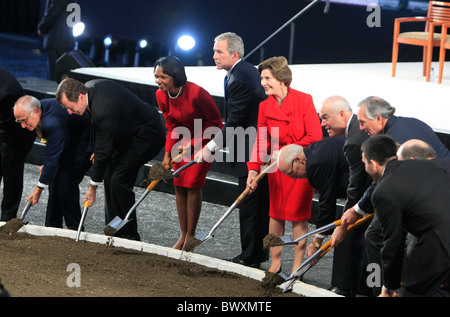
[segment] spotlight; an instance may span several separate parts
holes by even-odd
[[[188,35],[183,35],[178,39],[177,44],[180,48],[186,51],[191,50],[195,45],[195,41],[193,37]]]
[[[106,36],[103,41],[103,43],[105,47],[106,48],[108,49],[111,45],[112,44],[112,40],[111,36]]]
[[[132,66],[132,56],[134,53],[136,42],[124,37],[117,35],[111,34],[106,36],[103,40],[103,44],[105,49],[105,53],[104,60],[107,65],[112,61],[116,61],[125,66]]]
[[[85,29],[85,24],[83,22],[79,22],[75,24],[72,29],[73,35],[74,37],[78,37],[82,35]]]
[[[142,49],[146,48],[148,44],[147,40],[145,39],[141,39],[143,40],[140,40],[138,44],[139,44],[139,48]]]
[[[164,50],[162,46],[157,42],[153,41],[149,39],[143,38],[137,42],[135,55],[134,62],[134,67],[143,67],[148,65],[146,64],[153,64],[158,58],[162,56]]]

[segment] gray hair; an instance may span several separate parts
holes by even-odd
[[[214,42],[218,42],[223,40],[227,40],[227,49],[230,54],[237,52],[240,58],[242,59],[244,55],[244,44],[242,38],[236,34],[232,32],[228,32],[218,35],[214,40]]]
[[[393,107],[386,101],[379,97],[371,96],[366,98],[359,103],[358,108],[362,106],[366,106],[366,115],[370,120],[374,120],[377,115],[380,114],[382,118],[387,119],[394,115],[396,109]]]
[[[13,108],[14,111],[19,104],[22,107],[23,111],[27,113],[31,113],[34,109],[35,108],[41,109],[41,104],[39,100],[33,96],[29,95],[25,95],[17,100]]]
[[[278,156],[277,164],[279,167],[279,162],[282,161],[288,164],[292,164],[292,160],[293,161],[295,156],[300,155],[303,153],[303,147],[299,145],[295,144],[289,144],[280,149]]]
[[[333,111],[338,112],[342,110],[343,111],[348,112],[352,112],[352,109],[348,101],[343,97],[338,95],[334,95],[329,97],[324,100],[322,104],[331,104]]]

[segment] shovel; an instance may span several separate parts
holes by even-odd
[[[160,176],[152,176],[151,179],[154,180],[165,180],[173,178],[179,177],[179,173],[184,170],[196,163],[196,160],[194,159],[192,160],[175,171],[171,174],[167,176],[164,175]],[[150,171],[149,174],[152,173],[152,171]],[[155,167],[154,165],[152,168]]]
[[[81,231],[81,230],[84,224],[86,215],[88,210],[91,205],[89,201],[86,201],[84,204],[84,208],[81,219],[79,225],[76,237],[76,240],[78,243]]]
[[[105,234],[110,236],[114,236],[118,230],[119,230],[129,222],[132,220],[129,218],[131,214],[144,199],[154,188],[159,182],[159,180],[153,180],[147,187],[143,194],[140,197],[130,209],[123,220],[119,217],[117,216],[111,220],[109,224],[103,230]],[[176,159],[181,158],[184,154],[186,152],[182,152],[170,162],[173,164]]]
[[[290,236],[285,236],[278,238],[282,241],[276,241],[270,245],[268,246],[280,246],[298,244],[298,242],[310,236],[315,234],[320,233],[336,228],[336,227],[341,225],[342,220],[340,219],[321,227],[309,232],[294,240],[292,240]]]
[[[158,180],[164,180],[164,181],[169,179],[178,177],[180,172],[196,163],[195,159],[193,159],[193,160],[189,162],[175,171],[171,173],[170,172],[170,171],[159,163],[155,163],[150,169],[148,175],[148,179],[153,180],[151,181]],[[186,152],[184,151],[181,153],[171,161],[171,165],[173,165],[175,161],[183,156]]]
[[[22,212],[20,219],[23,221],[24,221],[24,219],[26,216],[32,204],[31,200],[28,202],[27,203],[23,211]]]
[[[328,242],[321,246],[321,248],[317,251],[297,268],[286,280],[290,282],[285,287],[283,292],[289,291],[292,285],[296,280],[302,276],[313,266],[312,262],[316,260],[320,260],[325,254],[329,252],[332,248],[331,244],[332,240],[330,239]],[[362,218],[357,221],[352,225],[347,228],[347,233],[362,224],[373,218],[373,213]]]
[[[219,226],[231,213],[242,201],[250,192],[250,188],[248,186],[234,202],[225,213],[207,234],[203,232],[196,234],[194,238],[188,240],[185,246],[184,250],[188,252],[192,251],[197,246],[213,237],[213,234]],[[277,162],[275,161],[269,165],[268,165],[270,161],[266,164],[266,168],[262,171],[258,175],[254,180],[253,183],[258,183],[265,175],[265,174],[275,166],[276,166]]]

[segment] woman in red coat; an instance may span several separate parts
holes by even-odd
[[[256,176],[261,170],[265,157],[270,153],[278,150],[284,146],[293,143],[303,146],[307,146],[322,139],[322,131],[318,115],[311,96],[289,87],[292,80],[292,74],[285,57],[273,57],[261,63],[258,67],[261,77],[261,83],[270,98],[260,103],[258,121],[258,132],[251,161],[247,163],[249,171],[247,185],[253,189],[251,184]],[[293,179],[277,170],[268,174],[270,201],[270,212],[269,232],[278,236],[284,236],[285,221],[292,221],[294,239],[307,232],[314,190],[307,179]],[[281,272],[281,247],[271,247],[271,264],[268,271],[274,273]],[[293,271],[302,263],[306,242],[296,245],[293,266]]]
[[[166,168],[170,168],[173,157],[177,156],[180,148],[186,149],[188,154],[179,162],[174,162],[174,171],[193,159],[194,151],[202,148],[222,127],[222,119],[214,100],[206,90],[192,82],[188,82],[183,65],[179,59],[173,56],[160,58],[156,63],[154,68],[155,80],[159,87],[156,93],[156,99],[166,121],[167,134],[164,157],[162,163]],[[195,236],[195,231],[201,210],[202,200],[202,188],[206,181],[206,176],[212,163],[205,162],[204,164],[195,164],[180,173],[180,177],[174,179],[176,202],[181,232],[180,238],[173,247],[177,249],[183,249],[186,241]],[[206,133],[209,138],[203,138],[204,132],[207,128],[216,129],[214,134]]]

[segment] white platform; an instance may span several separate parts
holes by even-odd
[[[396,115],[415,117],[422,120],[428,124],[437,132],[450,133],[450,127],[448,123],[448,116],[450,112],[450,61],[444,67],[444,76],[442,84],[435,82],[426,82],[422,75],[422,63],[416,62],[409,63],[398,63],[396,78],[391,78],[391,63],[374,63],[290,65],[293,75],[292,87],[312,95],[317,109],[319,109],[323,100],[332,95],[341,95],[347,99],[355,111],[358,102],[369,96],[375,95],[383,98],[396,108]],[[75,72],[101,78],[107,78],[155,86],[153,68],[121,68],[81,68],[73,71]],[[216,69],[213,65],[204,67],[186,67],[188,80],[196,83],[205,88],[211,95],[223,97],[223,79],[225,71]],[[437,76],[438,64],[434,63],[434,68]]]

